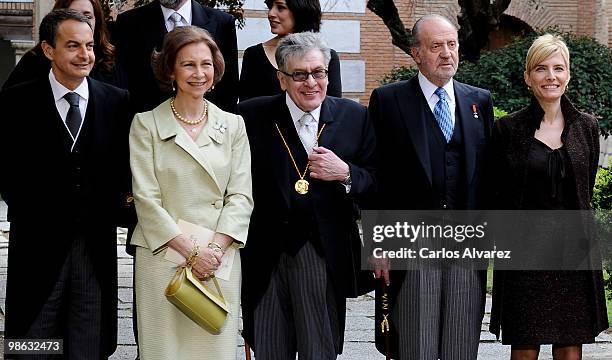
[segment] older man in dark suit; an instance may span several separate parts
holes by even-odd
[[[493,108],[490,92],[452,80],[458,65],[458,50],[457,29],[450,21],[439,15],[427,15],[416,22],[413,29],[415,43],[412,48],[412,55],[419,68],[418,75],[409,80],[387,85],[374,90],[371,96],[369,110],[376,131],[378,147],[377,177],[379,209],[449,210],[476,209],[482,206],[484,185],[484,161],[493,119]],[[391,315],[399,334],[399,358],[420,360],[441,359],[476,360],[484,302],[486,273],[452,266],[448,268],[404,272],[392,271],[389,280],[389,272],[379,268],[376,272],[390,283],[389,290],[396,303]]]
[[[232,16],[221,11],[204,6],[194,0],[154,0],[149,4],[129,10],[118,15],[116,23],[112,30],[112,37],[118,52],[118,60],[123,66],[127,74],[129,90],[137,112],[147,111],[152,109],[168,98],[171,94],[161,91],[157,84],[151,64],[151,55],[154,49],[159,50],[166,33],[178,26],[194,25],[204,29],[210,33],[220,49],[225,61],[225,72],[223,78],[207,98],[225,111],[235,112],[238,95],[238,60],[235,21]]]
[[[8,205],[8,218],[11,224],[9,243],[5,338],[63,339],[65,359],[99,359],[109,357],[116,349],[117,331],[117,266],[116,237],[117,217],[122,206],[122,193],[129,188],[128,134],[131,117],[127,92],[87,77],[94,63],[93,32],[87,18],[79,12],[64,9],[51,12],[43,20],[40,27],[40,39],[45,56],[51,61],[52,67],[46,78],[20,84],[2,91],[0,101],[3,112],[0,123],[0,153],[4,155],[3,171],[0,180],[0,194]]]
[[[255,204],[246,248],[242,250],[243,270],[242,302],[244,321],[243,337],[253,346],[257,359],[295,359],[296,351],[301,359],[334,359],[342,351],[345,315],[345,299],[357,290],[355,270],[360,268],[353,255],[361,246],[355,217],[354,204],[373,190],[374,132],[369,123],[365,107],[353,101],[326,96],[330,50],[315,33],[290,34],[280,42],[276,53],[281,87],[285,92],[281,95],[251,99],[239,104],[239,111],[244,117],[252,152],[253,192]]]

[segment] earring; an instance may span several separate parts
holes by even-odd
[[[173,79],[171,83],[172,89],[173,90],[171,91],[176,92],[175,83],[175,82]]]

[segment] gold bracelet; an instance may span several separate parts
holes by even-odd
[[[188,255],[186,263],[189,266],[193,266],[197,260],[197,258],[200,252],[200,248],[199,245],[195,245],[191,250]]]
[[[224,251],[221,245],[214,241],[213,241],[209,243],[207,247],[210,249],[211,249],[214,251],[219,251],[222,253],[224,253]]]

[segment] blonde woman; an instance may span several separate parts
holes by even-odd
[[[493,133],[495,177],[494,182],[498,192],[494,204],[500,209],[523,210],[589,210],[599,156],[599,128],[595,118],[576,109],[565,95],[570,79],[570,56],[567,46],[560,37],[547,34],[536,39],[527,54],[524,78],[533,95],[530,105],[501,119],[495,124]],[[601,271],[501,271],[495,273],[494,280],[492,317],[490,331],[499,336],[501,330],[503,344],[512,345],[511,359],[538,359],[540,345],[552,344],[554,359],[580,359],[583,343],[592,343],[597,335],[608,327]]]

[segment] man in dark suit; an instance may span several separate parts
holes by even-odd
[[[194,0],[155,0],[150,3],[127,11],[118,15],[117,20],[112,29],[112,35],[113,41],[117,47],[119,63],[123,66],[128,78],[128,87],[137,112],[147,111],[152,109],[172,95],[160,90],[156,81],[151,64],[151,56],[154,49],[160,50],[165,34],[172,30],[177,26],[193,25],[205,29],[210,33],[220,49],[225,61],[225,72],[223,78],[206,97],[225,111],[235,112],[238,95],[238,61],[235,22],[234,18],[230,15],[221,11],[204,6]]]
[[[457,29],[450,21],[440,15],[427,15],[416,22],[413,29],[415,42],[411,50],[419,69],[418,75],[409,80],[387,85],[374,90],[370,100],[369,111],[377,136],[377,160],[378,209],[448,210],[477,209],[482,206],[484,185],[484,159],[493,120],[493,108],[490,92],[452,80],[458,65],[458,50]],[[378,267],[376,273],[390,283],[389,291],[397,303],[390,314],[399,333],[399,359],[476,359],[484,304],[486,273],[452,266],[447,268],[405,272],[391,271],[391,280],[384,267]]]
[[[243,267],[242,301],[244,322],[243,337],[253,346],[257,359],[295,359],[296,351],[301,359],[335,359],[342,349],[344,329],[346,297],[355,293],[357,287],[355,269],[359,269],[358,252],[361,247],[353,204],[373,190],[372,166],[375,143],[374,133],[367,118],[367,109],[353,101],[326,96],[330,50],[315,33],[290,34],[280,42],[276,53],[281,87],[285,92],[281,95],[251,99],[239,104],[239,113],[244,117],[252,153],[253,191],[255,206],[251,219],[247,246],[241,252]]]
[[[0,105],[4,111],[0,123],[1,142],[0,151],[4,158],[2,175],[0,179],[0,194],[8,205],[8,219],[11,224],[9,246],[5,333],[6,339],[64,339],[64,359],[100,359],[109,357],[117,347],[117,278],[116,229],[124,192],[129,189],[128,133],[131,117],[127,92],[87,77],[94,63],[93,32],[87,18],[79,12],[64,9],[50,12],[40,24],[40,38],[44,53],[53,65],[48,77],[10,87],[0,92]]]

